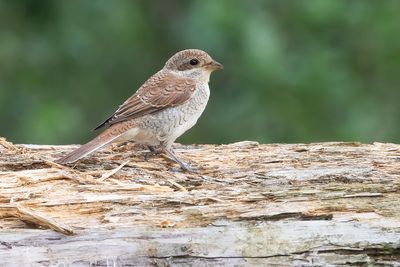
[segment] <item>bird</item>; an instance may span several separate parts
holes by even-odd
[[[94,129],[106,128],[103,132],[93,139],[54,162],[64,165],[73,163],[111,143],[131,141],[148,147],[151,154],[164,153],[172,160],[179,164],[184,171],[194,171],[190,164],[186,163],[177,156],[172,146],[176,139],[194,126],[205,109],[210,96],[209,81],[212,71],[223,69],[223,65],[215,60],[207,52],[197,49],[187,49],[178,52],[168,59],[163,68],[152,76],[108,118]]]

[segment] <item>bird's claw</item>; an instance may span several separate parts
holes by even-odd
[[[161,153],[163,151],[160,149],[158,149],[154,147],[150,146],[148,146],[149,152],[145,152],[144,154],[144,158],[147,162],[149,158],[155,155],[157,155]]]
[[[190,165],[189,163],[182,162],[178,162],[178,163],[180,166],[182,170],[193,173],[198,173],[199,169]]]

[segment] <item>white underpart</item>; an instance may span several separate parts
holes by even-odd
[[[115,141],[119,142],[124,141],[134,141],[141,144],[156,146],[162,144],[167,147],[171,145],[181,135],[194,126],[204,110],[208,101],[210,93],[209,88],[207,83],[203,82],[204,83],[197,83],[197,88],[192,97],[180,106],[168,108],[159,112],[143,116],[140,120],[138,126],[127,131]]]
[[[135,127],[125,132],[125,133],[115,140],[113,141],[118,142],[123,142],[133,140],[138,134],[140,130],[138,127]]]
[[[189,103],[191,102],[195,102],[189,100],[184,104],[181,106],[182,111],[186,109],[188,105],[196,105],[197,110],[191,115],[186,117],[188,118],[186,122],[176,127],[175,131],[172,137],[171,136],[172,141],[171,144],[179,137],[188,130],[194,126],[197,122],[197,121],[205,109],[207,103],[209,98],[210,92],[209,88],[208,83],[203,83],[198,86],[199,87],[196,91],[194,95],[196,95],[194,97],[199,94],[204,94],[205,98],[204,97],[204,102],[200,103]]]
[[[200,68],[196,69],[191,69],[183,71],[178,71],[174,73],[176,74],[187,78],[191,78],[194,79],[199,82],[204,82],[208,83],[210,78],[211,73],[212,71],[208,69]]]
[[[184,103],[178,106],[167,108],[159,112],[142,116],[138,122],[138,126],[127,131],[115,141],[134,141],[138,143],[154,146],[157,146],[161,144],[167,147],[171,145],[181,135],[194,126],[206,107],[210,93],[208,83],[211,71],[203,69],[194,69],[190,70],[176,72],[177,75],[196,80],[196,89],[190,98]]]

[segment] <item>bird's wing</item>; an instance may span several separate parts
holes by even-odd
[[[177,106],[187,101],[196,89],[195,82],[194,80],[188,78],[180,77],[170,72],[160,71],[147,80],[137,91],[137,92],[125,101],[117,110],[114,114],[101,124],[94,129],[98,129],[105,125],[110,126],[116,123],[140,117],[144,115],[160,111],[169,107]]]

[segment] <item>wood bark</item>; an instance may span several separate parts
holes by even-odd
[[[15,145],[0,138],[0,266],[248,266],[400,266],[400,145],[378,143],[370,144],[334,142],[306,144],[275,144],[263,145],[248,141],[225,145],[176,145],[176,152],[199,169],[197,173],[183,173],[177,165],[163,156],[153,156],[145,160],[146,150],[128,143],[112,146],[84,159],[74,166],[67,167],[55,164],[54,160],[78,146]]]

